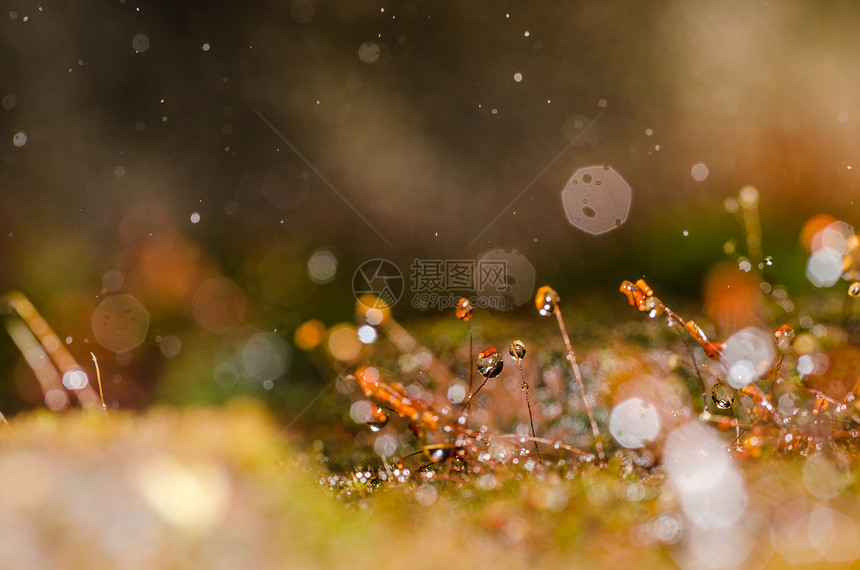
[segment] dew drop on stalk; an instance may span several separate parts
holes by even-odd
[[[369,417],[366,423],[372,431],[377,432],[386,426],[389,420],[389,415],[382,409],[374,405],[370,410]]]
[[[849,286],[848,291],[849,296],[856,298],[860,298],[860,281],[855,281]]]
[[[439,463],[448,461],[453,458],[455,448],[448,444],[436,444],[434,445],[425,447],[424,450],[425,454],[430,461],[434,463]]]
[[[784,324],[778,328],[774,335],[777,347],[780,352],[785,353],[790,350],[796,337],[795,331],[788,325]]]
[[[653,319],[661,315],[665,312],[665,306],[658,298],[651,296],[646,299],[644,305],[649,317]]]
[[[535,305],[539,312],[543,316],[547,316],[553,313],[557,309],[560,298],[557,292],[549,286],[543,286],[538,289],[535,298]]]
[[[473,311],[473,306],[469,300],[469,299],[462,297],[457,300],[455,306],[455,313],[458,319],[465,321],[469,321],[472,317]]]
[[[524,344],[521,340],[514,340],[510,346],[509,352],[512,358],[517,361],[521,361],[525,357],[526,353],[526,348]]]
[[[711,397],[714,403],[719,409],[726,410],[730,409],[732,407],[734,399],[734,392],[728,387],[720,383],[716,383],[711,390]]]
[[[498,376],[501,372],[503,368],[503,360],[501,354],[493,347],[489,347],[477,355],[477,368],[480,374],[486,378],[492,378]]]

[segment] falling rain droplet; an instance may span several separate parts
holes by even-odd
[[[711,393],[711,397],[714,403],[719,409],[726,410],[732,407],[734,399],[734,392],[728,387],[720,383],[718,383],[713,386]]]
[[[521,340],[514,340],[510,346],[509,352],[512,358],[513,358],[517,361],[521,361],[525,357],[526,353],[526,348],[524,344]]]
[[[547,316],[553,313],[557,309],[560,299],[558,294],[555,290],[548,286],[543,286],[538,289],[535,298],[535,305],[539,312],[543,316]]]
[[[848,291],[849,296],[856,298],[860,298],[860,281],[855,281],[849,286]]]
[[[492,378],[498,376],[501,372],[503,368],[503,360],[501,354],[493,347],[489,347],[478,355],[477,362],[477,368],[480,374],[486,378]]]
[[[458,319],[464,321],[468,321],[471,319],[473,312],[473,307],[470,301],[466,297],[462,297],[457,300],[455,306],[455,313]]]

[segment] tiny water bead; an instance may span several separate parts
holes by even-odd
[[[775,331],[774,335],[777,347],[780,352],[785,353],[790,350],[796,337],[795,331],[787,324],[784,324]]]
[[[446,444],[434,444],[426,446],[423,449],[425,455],[432,463],[441,463],[453,459],[456,448],[450,444],[444,443]]]
[[[464,321],[468,321],[472,318],[473,312],[473,306],[468,298],[462,297],[456,300],[455,307],[455,313],[458,319]]]
[[[535,298],[535,305],[539,312],[543,316],[547,316],[553,313],[557,309],[560,298],[557,292],[549,286],[543,286],[538,289]]]
[[[366,422],[371,431],[377,432],[386,426],[389,420],[389,415],[383,410],[377,406],[373,405],[370,410],[369,417]]]
[[[511,344],[509,350],[510,356],[515,360],[519,362],[525,357],[526,353],[526,348],[524,344],[521,340],[514,340]]]
[[[734,392],[728,387],[720,383],[716,383],[711,390],[711,397],[714,403],[719,409],[726,410],[730,409],[732,407],[734,400]]]
[[[860,298],[860,281],[856,281],[851,283],[848,289],[848,295],[854,298]]]
[[[489,347],[477,355],[477,368],[480,374],[486,378],[492,378],[498,376],[501,372],[503,368],[503,360],[501,354],[493,347]]]
[[[649,295],[645,302],[645,310],[650,318],[655,318],[661,315],[665,312],[665,307],[663,303],[657,298]]]

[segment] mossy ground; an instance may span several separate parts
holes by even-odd
[[[347,397],[332,393],[329,398],[343,407],[342,420],[310,430],[283,429],[260,402],[239,398],[219,407],[155,407],[140,413],[117,411],[20,414],[0,428],[0,559],[4,568],[440,568],[628,568],[691,567],[690,549],[702,543],[690,539],[697,531],[685,517],[659,463],[659,450],[622,450],[603,432],[610,456],[605,469],[544,446],[544,465],[497,463],[474,473],[455,464],[419,471],[421,457],[406,460],[409,476],[393,477],[394,461],[419,445],[395,419],[388,428],[400,437],[398,452],[386,465],[373,450],[366,428],[349,423]],[[823,448],[830,460],[810,469],[807,455],[777,452],[765,440],[760,457],[741,452],[736,458],[750,502],[739,524],[744,527],[744,544],[721,543],[722,529],[711,529],[709,554],[715,565],[739,566],[730,552],[743,548],[742,567],[783,568],[792,562],[847,567],[854,561],[852,548],[860,543],[859,464],[853,439]],[[678,336],[646,320],[610,327],[584,315],[566,315],[589,389],[600,392],[598,416],[605,431],[607,403],[623,379],[642,370],[674,376],[674,393],[692,409],[697,406],[686,369],[668,361],[685,352]],[[534,383],[536,408],[563,393],[572,414],[577,396],[566,387],[551,389],[553,376],[567,374],[554,324],[529,328],[519,318],[482,317],[475,320],[476,339],[522,337],[529,348],[526,371]],[[455,353],[466,337],[459,322],[430,321],[417,330],[434,351]],[[525,416],[521,392],[500,381],[488,393],[487,405],[516,408],[511,414],[490,415],[505,430],[521,425]],[[785,551],[793,531],[784,507],[792,505],[803,515],[830,513],[831,524],[811,539],[806,530],[795,551]],[[536,411],[539,435],[566,430]],[[574,443],[589,449],[588,429]],[[857,373],[853,360],[844,364]]]
[[[259,405],[242,400],[221,408],[153,409],[143,414],[113,413],[108,417],[86,412],[58,414],[37,413],[17,417],[0,431],[0,553],[4,568],[378,568],[409,566],[419,568],[585,568],[672,567],[683,540],[684,524],[673,493],[659,470],[639,469],[629,456],[616,455],[604,470],[594,465],[552,467],[534,472],[508,465],[477,477],[445,471],[432,478],[415,474],[404,481],[362,483],[352,474],[340,479],[324,470],[283,433]],[[811,498],[804,486],[803,462],[798,458],[770,456],[741,462],[751,497],[749,517],[763,522],[754,561],[776,569],[788,565],[772,548],[767,521],[782,505]],[[856,463],[847,472],[850,481],[828,504],[858,521]]]

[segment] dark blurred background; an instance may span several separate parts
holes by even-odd
[[[0,291],[19,290],[29,297],[81,363],[99,355],[111,402],[136,408],[157,399],[179,402],[217,400],[237,391],[271,392],[300,409],[319,389],[320,379],[293,345],[294,330],[311,317],[328,326],[352,319],[354,271],[367,259],[384,258],[399,266],[407,280],[413,259],[477,259],[490,250],[518,251],[535,268],[536,284],[552,283],[565,298],[618,297],[619,280],[645,277],[666,296],[700,298],[707,269],[744,252],[742,228],[722,204],[749,183],[759,190],[764,254],[774,257],[770,275],[799,295],[812,289],[803,276],[804,254],[797,238],[804,220],[823,211],[853,224],[857,217],[860,118],[860,7],[850,2],[487,2],[483,3],[290,1],[157,3],[118,1],[8,2],[0,19]],[[606,234],[590,235],[567,222],[560,193],[577,168],[610,164],[631,186],[632,200],[626,223]],[[130,293],[145,306],[150,316],[144,343],[117,355],[94,341],[91,318],[103,297]],[[6,414],[40,403],[28,386],[32,375],[9,337],[0,342],[0,405]],[[250,346],[282,359],[248,381]],[[409,306],[408,292],[394,312],[404,322],[427,314]],[[725,253],[731,239],[738,251]]]

